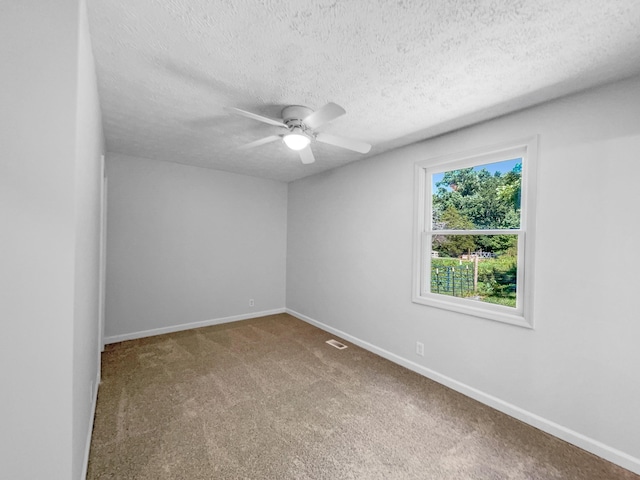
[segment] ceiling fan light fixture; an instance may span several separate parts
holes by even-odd
[[[283,138],[284,143],[291,149],[295,151],[301,150],[307,147],[310,143],[311,139],[306,135],[300,133],[299,129],[295,129],[290,133],[286,134]]]

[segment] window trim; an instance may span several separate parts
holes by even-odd
[[[414,213],[413,288],[411,300],[415,303],[435,307],[469,315],[532,329],[534,325],[533,319],[534,251],[538,135],[527,138],[472,150],[430,158],[416,163],[414,181]],[[430,279],[431,259],[431,207],[432,201],[431,174],[506,160],[522,156],[521,224],[519,229],[505,230],[437,230],[444,234],[518,234],[518,272],[517,276],[518,296],[518,306],[514,308],[482,302],[471,302],[467,300],[424,291],[422,283],[428,269]]]

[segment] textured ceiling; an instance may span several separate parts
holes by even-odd
[[[206,167],[286,181],[296,179],[556,97],[640,73],[640,0],[450,0],[446,1],[324,0],[87,0],[108,151]],[[242,152],[235,147],[278,132],[278,128],[242,117],[227,115],[222,108],[231,106],[278,118],[283,105],[297,104],[316,109],[331,101],[345,107],[347,114],[322,127],[322,131],[366,141],[374,146],[367,156],[314,141],[315,164],[302,166],[297,154],[278,142]]]

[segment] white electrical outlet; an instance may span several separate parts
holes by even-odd
[[[252,307],[254,306],[254,299],[250,299],[249,302],[249,306]]]
[[[424,356],[424,344],[421,342],[416,342],[416,354],[420,356]]]

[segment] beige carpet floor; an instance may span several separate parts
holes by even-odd
[[[541,479],[620,480],[640,478],[634,474],[344,341],[348,348],[341,351],[324,343],[333,336],[285,314],[108,345],[103,355],[103,367],[87,479],[333,479]]]

